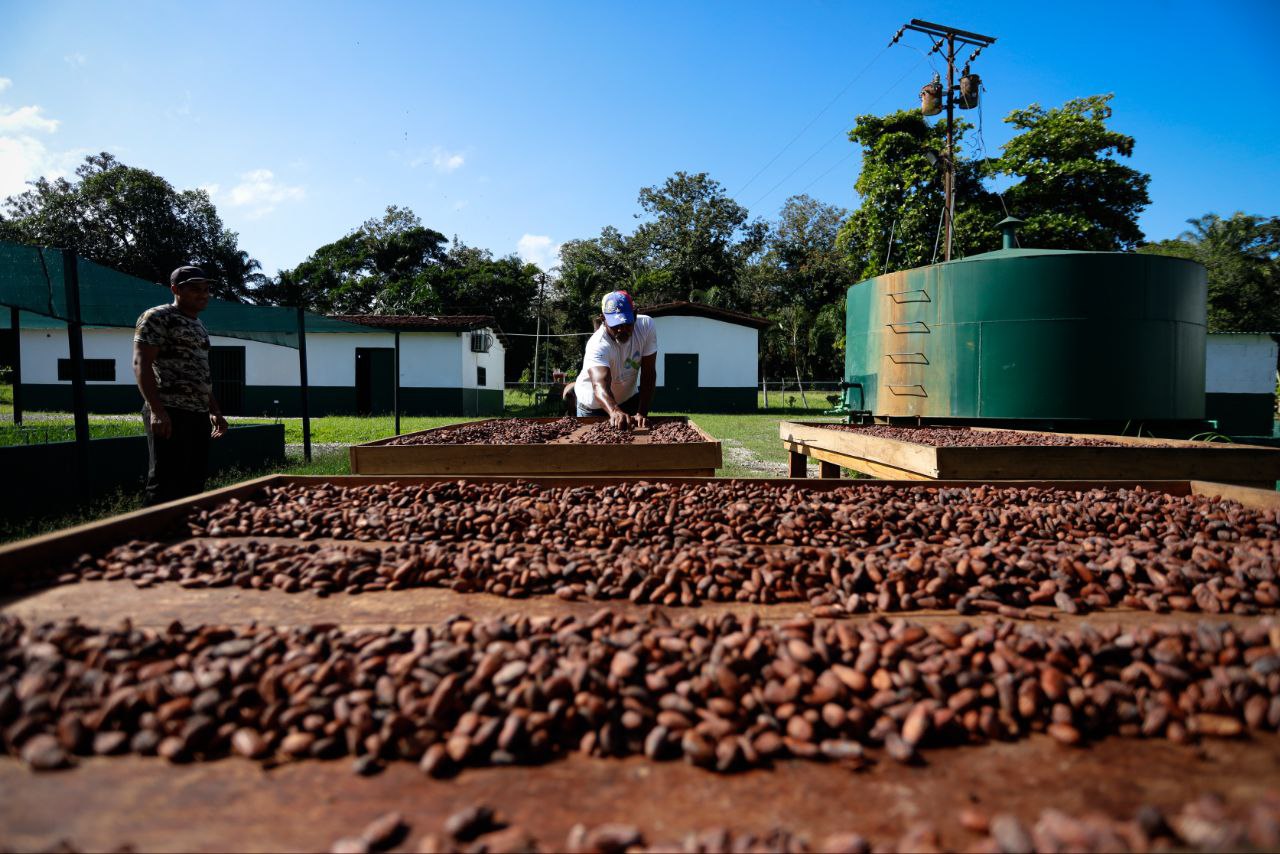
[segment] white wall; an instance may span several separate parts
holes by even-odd
[[[758,331],[754,328],[708,318],[688,316],[665,316],[653,318],[658,337],[657,385],[664,385],[665,353],[698,354],[698,382],[700,387],[755,387],[758,381]]]
[[[401,332],[401,386],[416,388],[457,388],[462,386],[462,336],[455,332]]]
[[[393,333],[372,332],[368,333],[309,333],[307,337],[308,385],[321,386],[355,387],[355,352],[357,348],[394,348],[394,337]],[[297,357],[296,351],[291,354],[296,365]]]
[[[471,353],[470,335],[474,334],[479,335],[481,331],[463,333],[460,339],[460,349],[462,361],[461,374],[463,388],[482,388],[502,391],[505,383],[505,348],[490,328],[482,331],[490,335],[491,346],[486,353]],[[484,367],[486,371],[486,384],[480,387],[477,382],[477,367]]]
[[[25,384],[58,384],[57,361],[70,357],[66,329],[23,329],[20,334],[22,379]],[[86,359],[114,359],[116,363],[115,383],[103,382],[91,383],[98,385],[133,385],[132,364],[132,345],[133,329],[115,328],[85,328],[82,337]]]
[[[406,332],[401,334],[401,387],[476,388],[476,366],[487,368],[487,388],[502,390],[504,381],[505,350],[495,335],[489,353],[470,353],[469,333],[447,332]],[[307,336],[309,385],[355,387],[355,349],[367,347],[394,347],[394,334],[387,332],[362,333],[312,333]],[[297,386],[299,374],[297,349],[238,338],[211,336],[211,346],[241,346],[245,348],[246,386]],[[69,358],[67,337],[64,329],[23,329],[21,335],[23,382],[34,384],[57,383],[57,360]],[[132,329],[88,329],[82,331],[86,358],[95,359],[110,358],[116,360],[116,385],[133,385],[132,364]]]
[[[1236,393],[1269,394],[1274,392],[1276,385],[1277,345],[1268,334],[1217,334],[1211,333],[1207,336],[1206,357],[1206,393]]]

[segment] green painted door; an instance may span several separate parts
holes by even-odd
[[[356,348],[356,373],[357,413],[363,415],[392,413],[394,406],[394,348]]]
[[[662,404],[663,408],[688,409],[696,402],[698,393],[698,354],[689,354],[667,353],[664,357],[664,388],[662,396]]]
[[[227,415],[246,415],[244,404],[246,375],[246,348],[242,346],[211,346],[209,352],[209,361],[213,394],[223,413]]]

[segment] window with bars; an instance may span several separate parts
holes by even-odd
[[[114,382],[116,378],[116,361],[112,359],[84,359],[84,372],[86,381],[97,382]],[[71,358],[58,359],[57,372],[59,381],[72,381],[74,376]]]
[[[487,371],[485,367],[481,367],[477,366],[477,386],[487,386]]]

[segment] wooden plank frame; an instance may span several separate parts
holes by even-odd
[[[778,429],[785,448],[793,455],[807,456],[877,477],[928,480],[978,479],[993,480],[1116,479],[1199,480],[1272,490],[1280,476],[1280,449],[1242,444],[1084,434],[1062,434],[1076,437],[1106,439],[1126,447],[1020,445],[992,447],[939,447],[827,428],[833,423],[782,421]],[[1032,436],[1043,431],[1016,430]],[[1004,428],[973,427],[980,431]]]
[[[395,437],[349,447],[350,470],[353,474],[478,475],[553,475],[652,477],[674,476],[711,477],[723,463],[721,443],[684,416],[651,418],[651,424],[685,422],[702,437],[702,441],[671,444],[650,444],[646,435],[629,445],[582,445],[565,441],[528,445],[390,445]],[[458,424],[404,435],[415,436],[450,430]],[[603,418],[580,418],[583,428],[607,420]],[[534,418],[519,420],[544,423],[560,420],[556,418]],[[467,423],[482,424],[500,419],[484,419]]]
[[[10,588],[13,583],[48,575],[49,566],[68,562],[85,553],[104,549],[136,539],[168,539],[178,533],[174,527],[192,510],[252,496],[266,488],[298,484],[356,486],[379,483],[409,485],[423,485],[459,479],[451,476],[388,476],[278,475],[270,475],[191,497],[0,546],[0,592]],[[891,480],[864,482],[830,479],[746,479],[746,483],[793,487],[820,493],[840,488],[924,487],[937,488],[990,485],[1025,488],[1033,487],[1073,490],[1141,487],[1174,495],[1202,495],[1234,500],[1247,507],[1265,510],[1280,510],[1280,492],[1212,482],[1181,480],[1013,480],[1009,481],[965,480],[922,482],[915,480]],[[542,486],[597,486],[626,482],[627,476],[584,477],[473,476],[465,479],[472,482],[530,482]],[[731,483],[739,480],[672,476],[660,478],[665,483]]]

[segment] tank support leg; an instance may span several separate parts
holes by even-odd
[[[824,461],[820,461],[820,477],[826,479],[839,479],[841,475],[841,467],[837,464]]]

